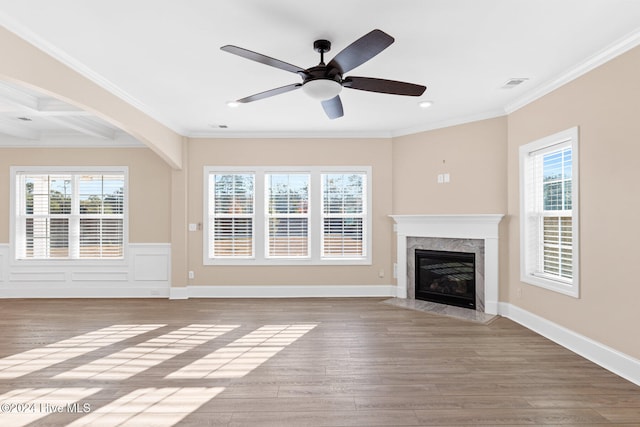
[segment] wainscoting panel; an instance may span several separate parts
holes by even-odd
[[[91,272],[72,272],[71,277],[73,282],[125,282],[129,280],[128,274],[124,272],[102,271],[93,271]]]
[[[133,268],[134,281],[156,281],[163,282],[169,280],[170,266],[171,261],[170,256],[170,252],[158,247],[155,245],[136,245],[132,248]]]
[[[42,281],[43,282],[66,282],[66,276],[65,272],[58,271],[58,268],[55,271],[49,268],[45,267],[45,271],[10,271],[9,276],[9,282],[29,282],[29,283]]]
[[[91,298],[114,297],[169,297],[170,292],[171,250],[170,244],[137,244],[128,245],[126,259],[121,262],[88,262],[59,263],[47,261],[42,263],[32,262],[24,264],[11,261],[9,244],[0,244],[0,298]]]

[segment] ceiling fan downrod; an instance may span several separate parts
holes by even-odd
[[[322,40],[318,40],[314,41],[313,46],[314,50],[320,53],[321,57],[320,64],[318,64],[323,66],[326,65],[324,61],[324,53],[329,52],[331,49],[331,42],[327,40],[321,39]]]

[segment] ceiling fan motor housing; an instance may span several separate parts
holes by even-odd
[[[322,40],[318,40],[314,41],[313,46],[314,50],[322,54],[323,54],[330,51],[331,49],[331,42],[328,40],[320,39]]]

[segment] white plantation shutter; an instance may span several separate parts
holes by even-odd
[[[16,220],[16,259],[118,259],[124,257],[124,240],[125,194],[126,180],[124,172],[94,173],[64,173],[58,174],[19,172],[16,175],[18,206]]]
[[[204,265],[371,265],[370,244],[371,226],[368,216],[371,209],[370,184],[371,166],[204,166],[205,204]]]
[[[123,185],[124,176],[120,175],[83,175],[78,177],[79,183],[79,225],[80,245],[79,249],[81,258],[110,258],[123,256],[123,222],[124,204],[123,193],[119,190]]]
[[[309,174],[266,174],[265,195],[266,201],[267,257],[283,257],[292,258],[309,256],[309,190],[310,178]]]
[[[209,174],[209,189],[210,193],[209,200],[209,239],[210,243],[209,252],[209,257],[252,257],[254,253],[254,175],[249,173],[231,173],[217,174]]]
[[[563,133],[541,141],[529,147],[525,146],[521,149],[522,181],[522,264],[523,280],[551,288],[557,287],[562,292],[577,296],[577,284],[573,287],[577,274],[577,237],[575,232],[577,221],[576,165],[574,161],[576,146],[577,130],[570,133]]]
[[[365,238],[366,223],[366,173],[332,173],[322,175],[322,256],[329,258],[357,258],[366,256]]]
[[[572,279],[572,220],[571,216],[545,216],[543,219],[543,257],[542,262],[538,269],[541,272],[567,279]]]

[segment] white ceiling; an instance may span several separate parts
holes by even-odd
[[[602,62],[640,43],[640,0],[325,0],[319,3],[296,0],[19,0],[0,0],[0,21],[2,25],[72,67],[184,136],[395,136],[505,114]],[[345,116],[329,121],[319,103],[298,90],[229,109],[225,102],[288,84],[301,82],[299,76],[220,51],[220,47],[229,43],[306,68],[317,65],[320,55],[312,49],[313,40],[325,38],[334,44],[325,61],[376,27],[395,37],[395,44],[346,75],[375,77],[427,85],[427,91],[419,98],[381,94],[345,89],[341,94]],[[30,139],[71,134],[118,140],[122,135],[105,122],[38,93],[21,91],[5,83],[0,88],[0,133]],[[511,78],[527,78],[526,82],[512,89],[501,88]],[[29,95],[34,105],[20,104],[20,92]],[[420,100],[433,100],[433,107],[424,109],[417,107]],[[33,115],[31,123],[17,118],[28,114]]]

